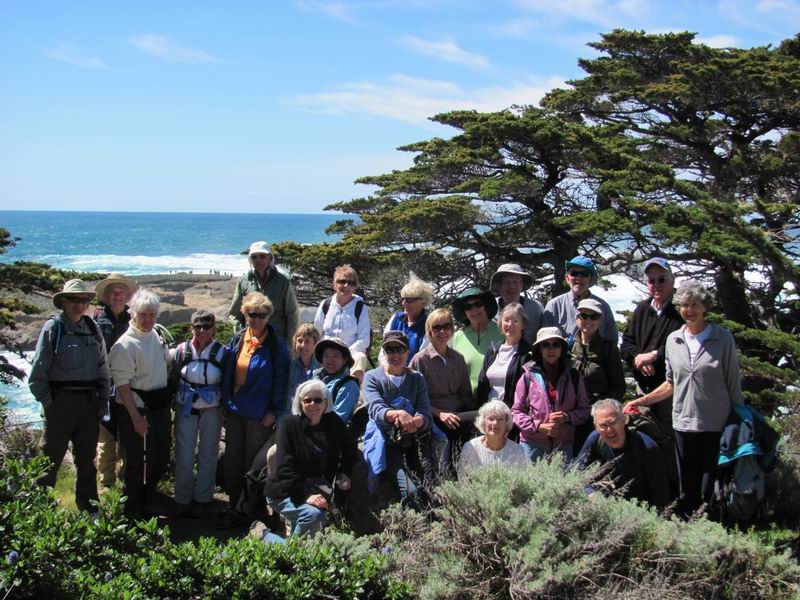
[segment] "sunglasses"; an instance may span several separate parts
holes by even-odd
[[[479,300],[471,302],[465,303],[464,307],[465,311],[469,311],[476,308],[482,308],[484,305],[482,301]]]
[[[574,278],[589,278],[592,274],[588,271],[572,270],[570,270],[569,275]]]
[[[448,322],[449,323],[443,323],[432,325],[432,330],[438,332],[443,331],[447,331],[452,330],[453,326],[453,324]]]
[[[306,398],[302,398],[302,403],[306,405],[317,404],[321,404],[326,400],[320,397],[312,397],[314,398],[304,397]]]
[[[196,331],[205,331],[210,330],[214,328],[213,324],[206,323],[204,324],[197,324],[192,326],[192,328]]]
[[[581,312],[577,315],[579,319],[584,320],[590,320],[595,321],[600,319],[602,315],[595,313],[587,313]]]
[[[401,354],[405,352],[406,348],[402,346],[398,345],[394,345],[390,346],[384,347],[385,354]]]
[[[661,276],[662,277],[652,278],[648,278],[648,282],[650,285],[659,284],[664,284],[668,279],[668,278]]]
[[[253,254],[252,256],[251,254],[251,259],[256,260],[264,260],[268,258],[268,254]]]
[[[71,296],[65,296],[63,299],[71,303],[76,304],[88,305],[90,302],[90,298]]]
[[[401,297],[400,301],[401,305],[403,303],[412,303],[421,300],[421,298],[417,297]]]
[[[337,285],[356,286],[356,281],[351,279],[340,279],[336,280]]]
[[[252,319],[267,319],[269,315],[269,313],[261,312],[249,312],[248,311],[247,316]]]
[[[540,342],[540,347],[544,349],[557,349],[562,347],[562,343],[560,342],[550,342],[546,341],[541,343]]]

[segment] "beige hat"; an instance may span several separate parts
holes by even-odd
[[[105,293],[108,287],[115,284],[120,284],[125,286],[132,295],[138,288],[138,284],[134,281],[118,273],[110,273],[107,277],[96,284],[95,288],[95,292],[98,298],[102,301],[104,300]]]
[[[537,333],[535,344],[532,345],[535,347],[545,340],[554,339],[558,339],[567,347],[567,341],[558,327],[551,326],[551,327],[541,327]]]
[[[54,306],[59,309],[62,309],[62,299],[64,296],[73,295],[81,296],[90,300],[95,297],[95,292],[89,284],[79,279],[70,279],[64,283],[63,290],[53,295],[52,301]]]
[[[533,280],[532,276],[524,271],[519,264],[511,263],[506,263],[501,265],[492,276],[490,282],[490,290],[494,293],[499,293],[499,289],[502,281],[502,277],[506,274],[519,275],[522,279],[522,291],[529,289],[532,284]]]

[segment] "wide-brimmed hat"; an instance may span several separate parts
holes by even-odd
[[[64,283],[63,290],[53,295],[52,301],[54,306],[59,309],[62,309],[62,297],[69,295],[74,295],[84,297],[90,300],[95,297],[95,292],[91,285],[79,279],[70,279]]]
[[[565,271],[569,272],[571,266],[577,267],[591,272],[591,280],[590,285],[594,285],[597,280],[597,270],[593,262],[590,258],[583,256],[577,256],[572,259],[565,262]]]
[[[502,282],[502,278],[504,274],[512,274],[521,276],[522,280],[522,291],[527,290],[532,284],[533,280],[532,276],[525,272],[520,265],[512,263],[506,263],[501,265],[492,276],[490,282],[490,290],[495,294],[499,293],[500,286]]]
[[[464,307],[467,302],[470,298],[479,298],[482,302],[485,308],[488,319],[491,320],[497,314],[498,308],[496,300],[493,294],[489,291],[480,289],[476,287],[465,289],[453,302],[453,314],[456,319],[463,324],[469,323]]]
[[[588,310],[600,314],[604,314],[603,307],[599,300],[592,298],[587,298],[580,301],[576,308],[578,311],[583,310]]]
[[[248,258],[254,254],[261,254],[272,255],[272,254],[268,245],[265,241],[257,241],[252,243],[249,247],[248,252]]]
[[[553,326],[540,328],[537,333],[536,340],[532,347],[536,348],[542,342],[551,339],[559,339],[566,348],[568,344],[567,340],[558,327]]]
[[[131,295],[138,289],[138,284],[133,280],[118,273],[110,273],[107,277],[96,284],[95,289],[96,296],[102,301],[104,299],[104,295],[109,286],[116,284],[124,285],[129,291]]]
[[[338,337],[331,337],[320,340],[316,345],[314,351],[314,355],[317,361],[321,364],[322,362],[322,356],[326,348],[333,348],[341,352],[345,358],[345,361],[348,367],[352,367],[355,362],[348,346]]]
[[[398,330],[390,330],[384,334],[381,345],[384,349],[391,344],[403,346],[407,351],[410,347],[408,337],[404,333]]]

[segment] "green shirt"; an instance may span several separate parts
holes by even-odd
[[[477,388],[478,378],[482,368],[485,354],[492,342],[502,343],[504,339],[495,322],[491,321],[487,324],[487,329],[479,334],[475,333],[468,325],[453,336],[452,348],[462,354],[465,360],[469,373],[470,381],[474,394]]]

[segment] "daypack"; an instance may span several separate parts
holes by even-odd
[[[184,342],[178,346],[177,353],[179,359],[177,369],[177,376],[186,383],[189,383],[182,375],[183,368],[191,362],[198,362],[203,363],[203,370],[205,385],[208,385],[208,373],[207,375],[208,363],[218,368],[221,373],[224,373],[223,364],[219,359],[220,351],[225,347],[219,342],[215,340],[212,343],[209,358],[200,357],[195,360],[189,347],[190,343],[189,341]],[[191,385],[199,385],[197,384],[188,384]]]
[[[75,332],[71,333],[66,331],[60,314],[51,316],[50,319],[55,321],[57,324],[55,343],[53,344],[54,354],[58,354],[61,346],[62,338],[67,335],[71,335],[77,337],[84,337],[93,336],[99,339],[100,342],[104,344],[103,339],[96,322],[86,315],[81,316],[81,320],[87,324],[91,333]]]
[[[740,458],[734,462],[733,470],[727,470],[715,483],[716,496],[722,510],[728,515],[737,521],[744,522],[752,521],[757,515],[765,494],[765,474],[756,455],[751,454]]]

